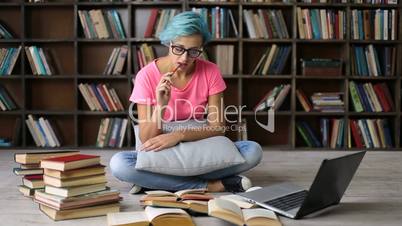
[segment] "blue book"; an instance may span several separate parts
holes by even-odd
[[[307,132],[312,141],[313,141],[314,147],[322,147],[322,145],[317,137],[310,126],[304,121],[301,122],[301,123]]]
[[[368,64],[367,62],[366,53],[365,55],[366,48],[361,47],[359,50],[360,61],[362,64],[362,75],[365,76],[369,76]]]
[[[7,67],[9,59],[10,59],[13,52],[13,49],[15,48],[9,48],[6,53],[6,56],[4,58],[2,63],[0,62],[1,63],[0,74],[1,75],[5,75],[6,70],[7,72]]]
[[[111,12],[114,19],[114,21],[116,25],[116,27],[119,33],[121,39],[122,37],[122,39],[126,38],[125,31],[124,31],[120,17],[117,11],[118,10],[112,10]]]
[[[356,88],[357,86],[359,96],[362,103],[364,107],[364,110],[367,112],[373,112],[373,109],[372,109],[368,99],[367,98],[366,93],[363,87],[363,84],[360,84],[356,83]]]
[[[275,70],[275,74],[279,74],[283,73],[283,71],[288,59],[291,52],[291,48],[292,47],[288,46],[283,47],[285,48],[284,53],[281,59],[280,60],[279,64],[276,71]]]
[[[51,146],[50,145],[48,139],[44,130],[44,128],[42,128],[38,120],[35,120],[35,122],[36,126],[41,134],[44,138],[45,142],[45,147]]]
[[[275,74],[275,70],[277,67],[279,63],[279,61],[283,60],[282,59],[282,56],[284,48],[283,46],[278,46],[278,51],[274,59],[273,60],[273,64],[272,62],[268,70],[268,74]]]
[[[329,137],[329,119],[325,118],[321,118],[320,121],[320,126],[322,142],[323,147],[328,147],[329,145],[329,141],[328,143]]]
[[[338,134],[336,144],[336,148],[342,148],[343,144],[344,136],[344,130],[345,124],[343,119],[340,119],[339,124],[338,130]]]
[[[357,10],[358,22],[358,29],[359,35],[358,35],[360,40],[364,40],[365,35],[364,33],[363,26],[364,28],[363,23],[363,12],[364,11],[360,10],[358,12]]]
[[[312,27],[313,39],[321,39],[321,32],[319,20],[319,14],[318,9],[312,9],[310,10],[311,14],[311,21]]]
[[[383,126],[384,127],[379,129],[383,129],[384,135],[385,137],[386,147],[389,148],[393,147],[392,137],[391,130],[389,126],[388,120],[386,119],[381,119],[383,123],[382,122]]]
[[[38,48],[36,46],[32,46],[33,48],[34,56],[31,56],[36,58],[39,65],[39,69],[40,73],[38,74],[42,75],[46,75],[47,73],[43,62],[40,56]]]
[[[381,68],[379,59],[378,54],[376,48],[375,49],[373,45],[373,50],[375,62],[378,73],[379,76],[385,75],[381,72]]]
[[[217,9],[213,8],[211,10],[211,33],[213,38],[216,38],[216,25],[215,27],[216,19],[216,10]]]
[[[360,119],[360,120],[362,123],[364,131],[367,136],[368,143],[369,147],[367,148],[373,148],[374,146],[371,136],[370,131],[368,128],[367,122],[366,119]]]
[[[102,108],[104,111],[108,111],[107,105],[106,104],[103,99],[100,93],[98,92],[97,87],[93,82],[91,85],[90,83],[90,86],[95,94],[102,107]]]

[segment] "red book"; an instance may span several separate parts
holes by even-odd
[[[100,156],[90,155],[80,154],[75,155],[62,157],[59,157],[46,159],[41,161],[41,166],[42,168],[51,169],[62,171],[81,168],[100,164]]]
[[[149,17],[148,20],[147,26],[144,34],[144,38],[150,38],[152,37],[153,29],[155,25],[158,13],[158,9],[154,8],[155,9],[151,9],[151,12]]]
[[[37,174],[35,175],[27,175],[23,177],[24,179],[31,180],[43,180],[43,174]]]
[[[373,86],[373,88],[376,94],[377,95],[381,105],[385,113],[386,112],[390,112],[392,110],[388,102],[382,89],[381,84],[377,84]]]
[[[394,110],[394,105],[392,97],[390,92],[386,84],[387,83],[381,83],[380,85],[387,101],[390,106],[392,112],[393,108]]]
[[[358,148],[364,148],[362,141],[361,133],[359,131],[357,124],[355,120],[351,120],[350,122],[350,126],[352,131],[352,135],[356,146]]]

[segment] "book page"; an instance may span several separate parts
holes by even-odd
[[[251,203],[246,200],[242,197],[241,196],[232,194],[233,195],[225,195],[218,197],[222,199],[228,200],[234,203],[241,208],[249,209],[250,208],[254,207],[254,204]]]
[[[149,222],[147,217],[144,211],[136,211],[134,212],[126,212],[108,213],[107,216],[107,221],[109,226],[115,226],[131,224],[136,223],[140,226],[144,225],[149,225]]]
[[[168,214],[171,215],[188,215],[184,210],[175,208],[156,208],[149,206],[148,205],[145,209],[145,212],[149,221],[150,222],[151,222],[157,217]]]
[[[268,218],[274,220],[278,220],[277,216],[276,215],[273,211],[261,208],[256,208],[254,209],[244,209],[242,210],[244,218],[246,222],[252,218],[262,217],[264,218]]]
[[[189,189],[181,190],[174,193],[179,197],[180,197],[185,194],[202,194],[206,192],[206,189],[203,188],[199,189]]]
[[[146,191],[145,193],[149,196],[177,196],[176,194],[171,192],[160,190],[157,190],[153,191]]]

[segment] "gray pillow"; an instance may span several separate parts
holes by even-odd
[[[215,136],[209,138],[188,142],[182,142],[173,147],[157,152],[150,151],[148,152],[138,152],[137,156],[136,169],[163,174],[181,176],[192,176],[199,175],[228,167],[246,162],[232,141],[226,137],[222,136]],[[205,122],[201,123],[192,120],[184,122],[171,122],[164,124],[163,131],[166,132],[170,132],[180,128],[193,126],[193,128],[205,125]],[[136,126],[135,131],[136,141],[140,141],[138,134],[138,126]]]

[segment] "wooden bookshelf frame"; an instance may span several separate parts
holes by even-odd
[[[21,130],[21,144],[10,149],[37,149],[25,124],[25,120],[28,114],[48,117],[54,120],[58,126],[68,125],[66,131],[62,131],[64,144],[60,149],[96,149],[95,140],[91,143],[98,130],[100,119],[104,117],[124,117],[128,119],[128,98],[131,93],[136,72],[133,64],[136,60],[136,56],[132,54],[134,47],[142,43],[159,44],[158,39],[135,37],[135,13],[137,8],[161,8],[172,7],[187,11],[193,7],[230,7],[237,16],[239,37],[231,37],[212,41],[209,45],[234,44],[236,51],[234,57],[238,63],[233,75],[223,75],[228,85],[228,92],[225,102],[239,106],[250,105],[242,114],[232,114],[230,118],[248,118],[248,139],[260,142],[267,150],[328,150],[324,148],[309,148],[301,145],[295,124],[297,119],[318,120],[319,117],[340,118],[347,120],[351,118],[363,118],[384,117],[390,119],[395,148],[369,150],[401,150],[401,85],[402,65],[397,63],[395,77],[357,77],[351,75],[350,57],[351,45],[358,44],[394,45],[397,49],[397,62],[402,61],[402,0],[397,5],[343,4],[270,3],[228,2],[195,2],[188,0],[165,2],[86,2],[79,0],[62,0],[46,3],[29,3],[25,0],[11,0],[0,3],[0,12],[7,12],[7,16],[0,16],[0,20],[8,25],[16,35],[15,39],[8,40],[0,39],[0,47],[8,47],[36,45],[60,49],[60,60],[67,61],[61,74],[41,77],[32,75],[25,53],[22,52],[11,76],[0,76],[0,84],[11,84],[10,94],[18,96],[17,103],[19,110],[0,112],[0,128],[2,136],[11,136],[14,131],[10,130],[16,118],[20,118],[23,124]],[[298,38],[296,7],[316,8],[344,9],[347,15],[346,26],[346,36],[344,40],[303,40]],[[398,9],[398,32],[396,41],[363,41],[350,39],[350,25],[351,9],[374,9],[378,8]],[[126,39],[91,40],[83,37],[77,10],[93,8],[117,8],[127,11],[127,18],[121,18],[127,22]],[[258,9],[285,9],[290,15],[289,39],[248,39],[243,19],[243,9]],[[386,82],[393,93],[395,111],[388,113],[359,113],[353,112],[349,95],[348,83],[352,80],[359,82]],[[252,76],[244,72],[246,63],[257,61],[258,57],[253,61],[244,55],[250,53],[249,47],[265,47],[274,44],[290,45],[292,49],[287,72],[282,75]],[[254,114],[251,109],[259,97],[251,97],[255,92],[260,94],[266,92],[276,84],[291,83],[291,90],[285,102],[285,107],[276,112],[277,121],[276,126],[278,133],[272,134],[259,128],[254,121]],[[344,75],[339,77],[307,77],[300,75],[299,58],[305,49],[316,48],[311,54],[320,56],[321,52],[317,51],[322,47],[329,50],[341,47],[341,53],[344,57]],[[332,84],[336,84],[344,90],[345,113],[303,112],[298,103],[295,92],[297,87],[308,86],[308,92],[332,90]],[[126,110],[121,112],[90,112],[78,90],[78,84],[82,82],[105,82],[116,88]],[[98,60],[86,58],[101,53],[100,58],[108,58],[112,48],[121,45],[126,45],[130,48],[124,74],[119,76],[103,76],[95,66],[88,65]],[[128,126],[123,149],[133,149],[135,140],[132,128]],[[45,89],[54,83],[57,87],[52,89],[54,97],[46,99]],[[241,136],[236,133],[227,134],[231,139],[236,140]],[[68,102],[66,106],[54,104],[57,99]],[[54,21],[40,22],[48,16],[55,17]],[[348,131],[345,127],[343,143],[347,143]],[[268,113],[258,113],[257,118],[266,118]],[[358,149],[345,147],[335,150],[357,150]],[[44,25],[49,26],[54,30],[44,30]],[[62,93],[54,92],[58,88],[62,89]],[[65,21],[66,17],[73,21]],[[95,134],[84,135],[91,132]]]

